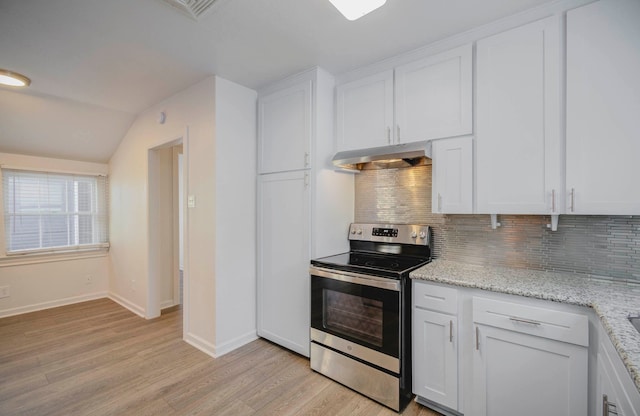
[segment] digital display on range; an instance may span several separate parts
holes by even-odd
[[[398,229],[388,228],[373,228],[372,231],[372,236],[391,237],[397,237],[398,235]]]

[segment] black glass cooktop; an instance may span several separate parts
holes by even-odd
[[[366,252],[353,251],[336,255],[311,260],[311,264],[315,266],[320,267],[366,274],[397,279],[406,275],[411,271],[429,262],[428,258]]]

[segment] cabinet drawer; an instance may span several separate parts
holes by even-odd
[[[589,343],[588,328],[588,316],[561,311],[478,297],[473,297],[473,319],[475,323],[488,325],[509,330],[588,347]]]
[[[414,306],[419,308],[428,309],[453,315],[457,315],[457,297],[458,293],[456,289],[453,288],[445,287],[414,281],[413,296]]]

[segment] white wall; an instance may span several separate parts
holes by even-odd
[[[0,286],[10,286],[10,297],[0,299],[0,317],[8,316],[107,296],[108,282],[108,267],[107,252],[94,253],[91,257],[72,255],[53,255],[17,259],[6,257],[4,247],[4,226],[0,224],[0,280]],[[103,164],[11,154],[0,153],[0,166],[44,171],[69,172],[83,174],[107,174],[109,165]]]
[[[186,194],[195,196],[196,206],[185,211],[185,230],[184,337],[186,341],[212,355],[220,355],[252,339],[255,335],[255,249],[250,244],[255,238],[255,113],[255,92],[217,77],[211,77],[183,91],[142,113],[135,121],[110,161],[111,211],[111,265],[110,288],[115,299],[139,314],[151,317],[148,278],[149,273],[148,190],[148,150],[184,137],[184,163],[186,167]],[[166,111],[166,124],[158,124],[157,119],[160,111]],[[237,224],[244,224],[240,231]]]
[[[255,244],[256,228],[256,122],[257,92],[216,76],[216,180],[215,184],[216,202],[216,265],[216,355],[221,355],[256,338],[256,248]]]
[[[315,190],[312,201],[313,206],[312,241],[311,257],[316,258],[347,251],[349,247],[347,236],[349,225],[354,220],[354,201],[355,193],[353,173],[336,171],[331,161],[336,148],[334,129],[334,79],[329,73],[322,69],[318,68],[318,78],[315,90],[316,98],[316,136],[314,142],[314,180]]]
[[[186,270],[184,328],[185,339],[203,349],[212,351],[215,339],[214,302],[215,297],[213,248],[215,243],[213,218],[215,173],[213,163],[215,155],[214,143],[215,79],[210,77],[154,106],[139,115],[126,135],[110,161],[111,215],[111,265],[110,288],[113,297],[125,306],[143,316],[154,317],[158,311],[150,309],[149,289],[148,180],[148,154],[149,150],[180,138],[184,140],[187,192],[196,197],[197,205],[186,212],[186,246],[191,248],[185,259]],[[167,113],[164,125],[157,122],[160,111]]]

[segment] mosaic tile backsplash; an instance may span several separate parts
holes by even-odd
[[[557,231],[552,231],[546,227],[550,222],[550,216],[499,215],[500,227],[492,231],[489,215],[443,215],[431,213],[431,165],[403,169],[365,170],[355,176],[355,222],[417,223],[431,225],[434,234],[433,257],[472,264],[500,266],[550,271],[572,272],[600,278],[640,282],[640,216],[583,216],[561,215]]]

